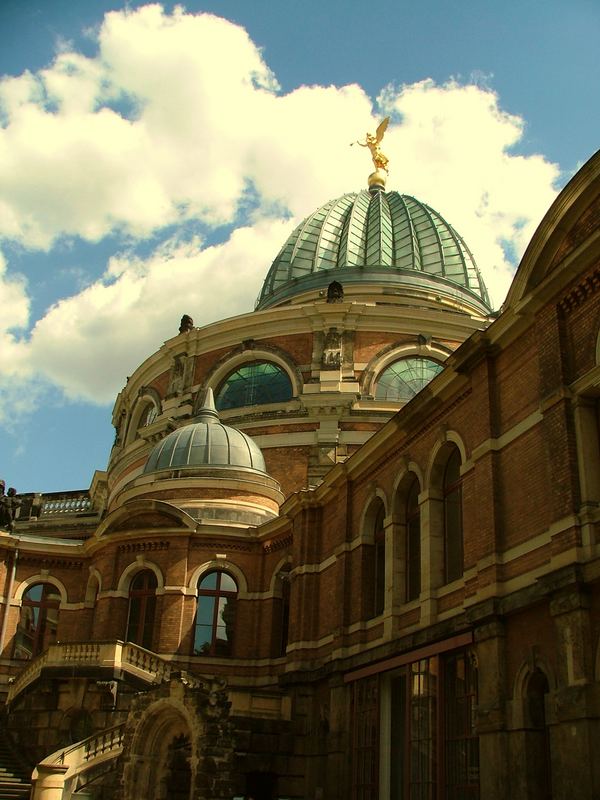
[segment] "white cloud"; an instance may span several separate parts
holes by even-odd
[[[204,248],[196,242],[187,244],[165,243],[147,259],[122,256],[111,259],[104,277],[74,296],[62,300],[52,307],[34,327],[29,346],[28,360],[31,369],[61,387],[68,397],[89,399],[96,402],[110,402],[124,383],[127,374],[167,339],[177,334],[180,317],[186,312],[201,324],[251,310],[254,297],[258,294],[265,265],[289,232],[291,224],[278,221],[262,221],[253,226],[237,229],[225,244]]]
[[[181,313],[190,313],[198,324],[250,309],[261,282],[291,225],[264,218],[275,204],[299,218],[334,196],[364,187],[371,165],[367,152],[347,145],[377,125],[369,98],[359,86],[304,86],[282,95],[260,51],[241,27],[207,14],[191,15],[179,8],[169,15],[157,5],[108,13],[97,33],[98,55],[90,59],[64,47],[48,70],[0,81],[0,235],[33,249],[50,250],[61,236],[97,241],[115,231],[142,240],[166,226],[196,218],[209,227],[234,222],[242,225],[223,246],[204,248],[200,241],[181,246],[174,236],[144,260],[122,255],[111,260],[102,279],[57,302],[36,321],[29,340],[15,338],[14,328],[26,326],[29,307],[25,284],[0,264],[0,295],[11,309],[0,330],[4,351],[0,373],[13,374],[18,358],[22,375],[41,376],[62,388],[67,396],[110,402],[129,371],[176,331]],[[498,306],[506,291],[514,267],[502,249],[506,244],[520,254],[554,196],[558,169],[541,156],[518,156],[512,151],[523,135],[525,121],[504,111],[496,94],[485,86],[423,82],[384,90],[378,100],[383,112],[395,115],[382,147],[391,160],[390,187],[414,195],[440,211],[469,243]],[[241,209],[249,187],[258,193],[259,208],[248,217]]]
[[[526,157],[512,154],[511,149],[522,137],[525,123],[522,118],[503,111],[495,92],[472,85],[462,86],[453,82],[441,86],[427,80],[396,90],[389,88],[383,92],[380,101],[386,112],[401,114],[402,124],[392,128],[385,140],[386,149],[392,154],[393,183],[401,184],[405,192],[414,194],[442,213],[464,238],[476,257],[496,306],[503,300],[514,272],[514,264],[507,259],[502,244],[509,243],[519,258],[556,194],[554,185],[559,176],[559,168],[538,155]]]

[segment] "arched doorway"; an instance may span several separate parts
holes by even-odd
[[[182,734],[174,736],[167,748],[167,756],[165,766],[165,772],[163,780],[164,785],[161,797],[170,800],[190,800],[192,775],[191,766],[191,744],[189,736]]]
[[[274,800],[277,796],[277,776],[269,772],[251,772],[246,774],[246,789],[245,796],[247,800]]]
[[[527,681],[525,689],[525,704],[527,732],[527,767],[529,794],[530,800],[551,800],[552,796],[551,763],[551,752],[550,737],[546,717],[545,703],[549,690],[549,685],[547,677],[541,669],[535,668],[531,673]]]
[[[173,703],[160,701],[147,710],[137,726],[124,769],[125,799],[130,800],[191,800],[194,776],[193,741],[189,723],[183,708],[179,708]]]

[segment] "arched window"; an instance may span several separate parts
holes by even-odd
[[[415,476],[407,492],[405,517],[406,533],[406,600],[410,601],[419,597],[421,589],[421,547],[420,514],[418,499],[420,486]]]
[[[156,603],[157,578],[153,571],[146,569],[136,574],[130,585],[129,596],[129,610],[126,640],[148,649],[152,649]]]
[[[378,399],[397,402],[408,402],[443,369],[443,365],[430,359],[421,357],[410,357],[396,361],[386,368],[378,378],[375,397]]]
[[[545,674],[537,667],[531,674],[527,683],[525,699],[526,703],[525,708],[528,719],[528,758],[527,781],[530,787],[530,797],[546,800],[552,797],[552,788],[551,781],[552,767],[550,734],[546,717],[545,702],[550,688]]]
[[[231,656],[235,619],[235,608],[237,593],[237,586],[230,574],[220,571],[214,571],[203,575],[198,585],[198,601],[194,632],[193,655]]]
[[[443,486],[444,506],[444,576],[446,584],[462,576],[464,570],[463,557],[462,497],[461,478],[460,474],[461,458],[458,448],[453,447],[445,466]]]
[[[55,586],[45,583],[40,583],[30,587],[23,595],[19,621],[15,635],[14,657],[21,659],[30,659],[45,651],[56,639],[60,602],[60,594]]]
[[[274,597],[273,624],[273,653],[274,657],[285,656],[288,642],[290,607],[290,573],[291,565],[286,563],[276,577],[280,593],[280,597]]]
[[[152,424],[156,419],[158,415],[158,409],[154,403],[149,403],[144,409],[140,418],[140,422],[139,427],[146,427]]]
[[[385,516],[385,508],[382,500],[377,497],[367,516],[367,529],[372,535],[373,544],[367,548],[366,561],[366,574],[365,591],[366,611],[368,617],[376,617],[383,613],[385,604],[385,563],[386,559],[384,522]]]
[[[221,385],[216,394],[215,404],[218,410],[223,410],[254,405],[287,401],[292,398],[292,385],[289,377],[283,368],[274,363],[255,361],[241,365],[231,372]]]

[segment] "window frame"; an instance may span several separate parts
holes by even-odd
[[[236,613],[237,599],[239,592],[238,584],[233,575],[228,571],[219,569],[212,569],[200,575],[197,584],[197,601],[194,621],[192,643],[192,656],[231,657],[233,653],[235,635]],[[209,598],[213,599],[210,643],[206,651],[198,652],[196,645],[199,629],[209,627],[208,624],[199,621],[202,604],[202,598]],[[231,629],[231,635],[225,640],[218,638],[219,628],[224,627],[227,634],[227,623],[219,625],[219,611],[230,608],[232,618],[230,623]],[[221,589],[222,576],[229,578],[235,586],[235,590]],[[215,588],[202,588],[202,584],[212,575],[217,575]],[[224,597],[229,603],[222,607],[219,600]],[[227,642],[226,647],[221,646],[223,641]]]
[[[418,479],[415,474],[406,492],[405,509],[405,601],[410,602],[417,599],[420,595],[422,586],[421,575],[421,512],[419,502],[420,487]]]
[[[19,617],[14,637],[13,658],[20,660],[32,660],[45,651],[48,647],[56,642],[61,602],[60,590],[53,584],[42,580],[29,585],[22,596]],[[24,620],[24,609],[32,609],[32,617],[35,626],[28,632],[21,627]],[[31,642],[31,652],[26,655],[19,654],[19,648],[25,649],[19,640],[27,635]],[[30,599],[28,595],[38,587],[42,587],[42,592],[39,600]],[[52,620],[48,613],[51,608],[57,610],[56,619]],[[59,599],[51,599],[48,595],[52,595]],[[39,612],[36,619],[36,608]]]
[[[375,380],[373,394],[375,399],[383,402],[408,403],[434,379],[444,368],[444,364],[432,357],[413,353],[400,356],[386,364],[379,372]],[[426,363],[428,367],[435,364],[440,368],[425,382],[416,390],[413,389],[412,383],[405,381],[404,382],[409,391],[410,396],[401,396],[398,391],[398,396],[390,397],[388,396],[390,389],[385,390],[385,396],[380,396],[380,387],[383,388],[382,383],[387,373],[391,373],[394,368],[400,364],[405,364],[408,362],[417,362]],[[393,373],[397,377],[398,373]]]
[[[126,640],[148,650],[152,650],[155,632],[154,627],[156,619],[156,591],[158,587],[158,580],[153,570],[145,568],[134,574],[129,587],[128,598],[128,612],[126,636]],[[132,637],[132,609],[136,610],[137,619],[135,623],[135,630]],[[145,584],[138,588],[136,584],[141,578]],[[153,585],[148,585],[149,578]]]
[[[238,363],[229,370],[219,381],[214,391],[216,409],[220,412],[224,412],[260,405],[267,405],[290,402],[294,395],[294,387],[292,379],[287,370],[276,361],[268,358],[257,358],[252,360]],[[245,395],[259,393],[254,385],[247,387],[244,392],[243,403],[239,404],[223,404],[223,398],[227,391],[226,387],[232,377],[246,369],[259,367],[263,365],[273,367],[275,371],[271,377],[282,376],[287,380],[286,397],[265,398],[260,396],[258,400],[252,397],[249,398]],[[256,381],[259,375],[242,379]]]
[[[464,575],[464,543],[462,493],[462,487],[463,477],[460,472],[462,463],[461,453],[457,446],[453,446],[444,466],[442,489],[443,497],[443,540],[444,558],[443,569],[444,585],[459,579]],[[449,474],[451,470],[455,470],[454,474]]]

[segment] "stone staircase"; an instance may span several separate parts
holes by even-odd
[[[0,728],[0,800],[27,800],[30,796],[31,787],[30,778],[24,765],[16,754],[14,746],[9,740],[6,731]]]

